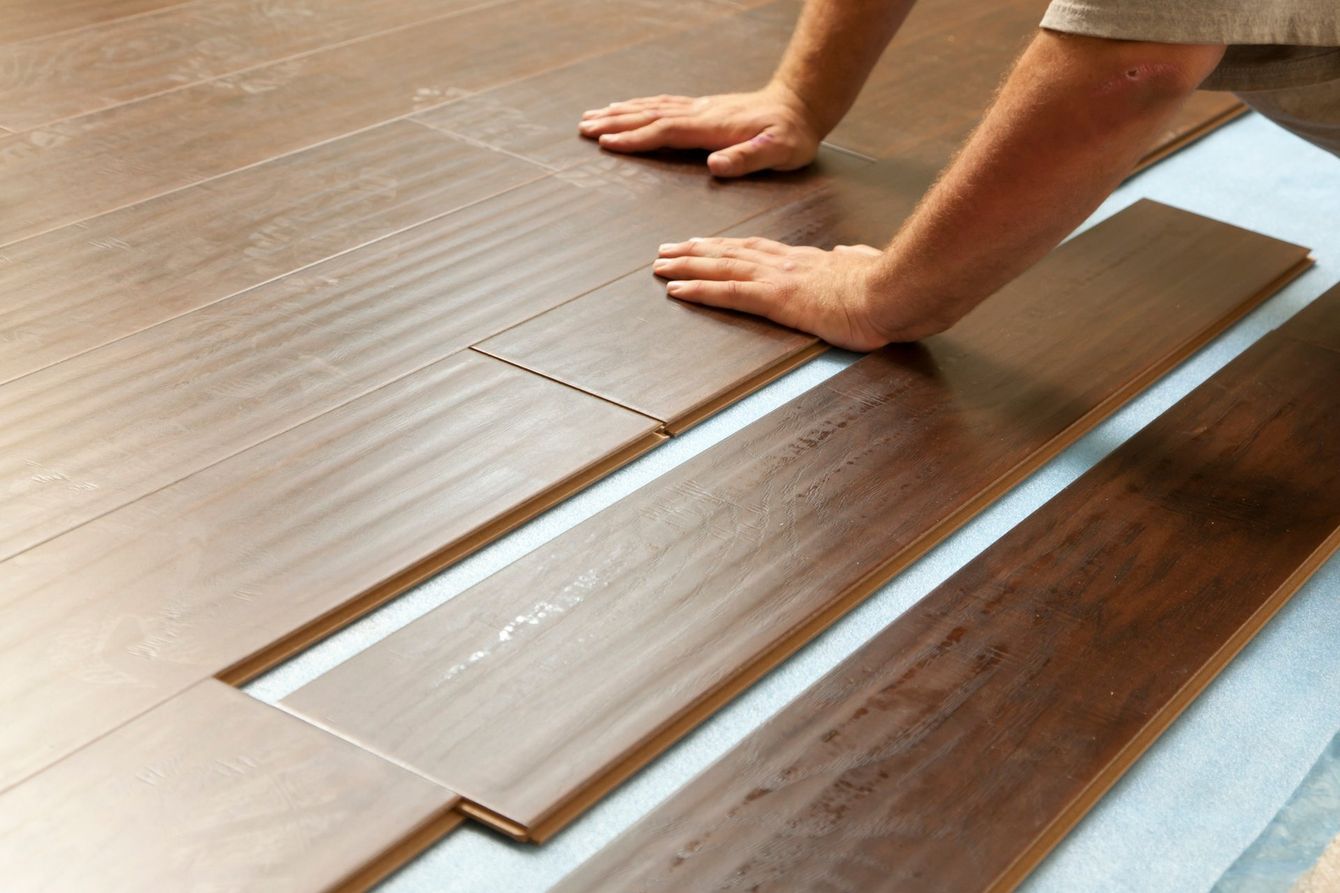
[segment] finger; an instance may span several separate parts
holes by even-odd
[[[594,117],[616,113],[634,112],[657,107],[682,107],[690,105],[695,101],[691,96],[662,96],[646,97],[612,103],[602,108],[589,110],[583,113],[583,118]]]
[[[715,152],[708,157],[707,164],[712,174],[721,177],[734,177],[785,164],[790,154],[790,149],[773,132],[766,130],[749,140]]]
[[[791,246],[771,240],[757,237],[742,238],[696,238],[683,242],[661,244],[658,252],[661,257],[697,256],[702,257],[748,257],[753,258],[758,255],[785,256],[793,250]]]
[[[659,114],[655,112],[641,112],[637,113],[614,115],[582,121],[579,125],[579,131],[583,136],[594,138],[607,133],[618,133],[637,129],[658,120]]]
[[[642,152],[665,148],[683,149],[696,148],[713,148],[717,145],[713,130],[693,123],[691,119],[663,118],[631,131],[604,135],[599,138],[601,147],[620,152]]]
[[[721,281],[701,281],[673,281],[667,285],[667,294],[674,298],[708,306],[737,310],[762,316],[768,316],[774,303],[771,288],[762,283],[735,280]]]
[[[680,258],[663,258],[654,262],[653,269],[656,275],[673,280],[738,280],[751,281],[759,278],[764,271],[762,266],[751,261],[726,258],[678,257]]]
[[[869,245],[861,244],[855,245],[839,245],[834,247],[834,253],[862,255],[869,256],[881,256],[883,252],[879,249]]]

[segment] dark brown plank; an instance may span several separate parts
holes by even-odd
[[[774,889],[975,891],[1012,889],[1340,543],[1340,354],[1288,337],[1289,325],[1253,347],[1004,537],[562,884],[563,891]],[[1327,302],[1340,307],[1340,289]]]
[[[0,740],[0,788],[12,785],[210,675],[238,683],[537,513],[619,462],[655,444],[654,421],[467,349],[7,561],[0,564],[0,709],[7,719]],[[338,372],[316,364],[310,374],[318,379]]]
[[[815,171],[751,181],[742,188],[724,188],[681,163],[597,158],[592,162],[469,206],[0,386],[0,486],[9,496],[0,521],[0,559],[9,557],[352,399],[647,264],[665,232],[698,224],[716,229],[812,188],[821,174]]]
[[[3,0],[0,4],[0,42],[13,42],[27,40],[182,4],[185,0],[40,0]]]
[[[453,13],[481,4],[475,0],[385,0],[373,3],[350,3],[345,0],[213,0],[177,5],[161,11],[14,44],[0,45],[0,123],[12,130],[24,130],[226,74]]]
[[[0,223],[0,245],[67,224],[461,97],[466,94],[730,12],[730,8],[707,0],[690,0],[670,6],[650,0],[517,0],[433,21],[188,87],[0,139],[0,203],[7,211]]]
[[[206,680],[0,798],[0,857],[7,892],[188,890],[309,891],[364,889],[459,821],[451,792],[213,680]]]
[[[494,152],[463,144],[411,122],[391,123],[11,245],[0,251],[0,346],[0,384],[349,250],[543,175],[542,169]]]
[[[286,707],[446,784],[466,801],[462,808],[518,836],[543,839],[990,501],[1306,266],[1304,249],[1153,203],[1142,202],[1065,245],[942,337],[872,355],[319,678],[286,699]]]
[[[678,432],[769,381],[823,349],[815,337],[777,326],[759,318],[714,310],[667,299],[663,283],[643,268],[588,294],[553,309],[476,345],[477,349],[629,407],[663,421],[670,432]],[[808,174],[815,187],[803,197],[748,221],[763,227],[760,234],[794,235],[796,222],[830,218],[849,211],[844,231],[899,212],[904,194],[866,161],[824,149],[818,164]],[[689,224],[697,229],[660,232],[661,240],[712,234],[711,220],[700,214]],[[768,176],[722,187],[727,190],[758,189],[778,178]],[[729,232],[747,226],[737,223]]]

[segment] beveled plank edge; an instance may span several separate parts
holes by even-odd
[[[796,350],[780,359],[772,365],[733,385],[678,416],[664,422],[662,429],[669,436],[677,436],[704,420],[826,352],[830,348],[826,342],[815,341]]]
[[[358,871],[332,888],[332,893],[365,893],[434,844],[448,833],[460,825],[464,820],[456,805],[449,805],[438,813],[407,833],[401,840]]]
[[[1234,106],[1215,116],[1205,120],[1168,142],[1154,148],[1139,161],[1127,177],[1133,176],[1198,141],[1220,127],[1244,115],[1250,110],[1246,104],[1239,102]]]
[[[1309,579],[1340,547],[1340,528],[1337,528],[1257,609],[1179,689],[1172,699],[1164,705],[1069,804],[1035,837],[1034,842],[985,889],[985,893],[1008,893],[1016,888],[1049,853],[1223,670]]]
[[[474,4],[455,11],[426,16],[416,21],[376,31],[368,31],[352,37],[240,67],[220,71],[207,77],[181,83],[121,100],[112,101],[71,114],[17,127],[7,126],[0,128],[11,133],[26,133],[137,102],[176,92],[213,81],[304,58],[311,55],[350,45],[459,15],[472,13],[495,7],[521,2],[521,0],[477,0]],[[150,16],[173,12],[182,6],[192,5],[189,1],[135,15]],[[114,19],[82,27],[91,29],[108,26],[121,20]]]
[[[568,66],[620,50],[658,40],[664,35],[689,29],[693,25],[667,26],[656,34],[579,56],[522,77],[501,80],[486,87],[445,98],[439,103],[423,105],[403,114],[387,117],[362,127],[357,127],[295,149],[278,153],[257,161],[242,165],[112,207],[87,216],[74,219],[0,243],[0,249],[24,240],[41,236],[66,227],[80,225],[104,215],[127,208],[244,170],[278,159],[283,158],[394,122],[404,120],[534,77],[540,77]],[[722,18],[734,14],[731,7],[722,5]]]
[[[875,567],[821,610],[722,682],[695,705],[634,746],[624,757],[527,828],[503,816],[506,825],[493,823],[498,814],[481,803],[462,797],[462,812],[510,836],[541,844],[687,733],[855,607],[916,560],[1139,393],[1208,343],[1313,265],[1313,258],[1307,253],[1292,266],[1238,306],[1155,361],[1045,445],[883,563]],[[522,827],[527,834],[523,839],[510,828]]]
[[[531,497],[509,512],[493,520],[305,625],[214,675],[220,681],[236,686],[243,685],[272,668],[511,531],[662,443],[667,437],[658,431],[650,431],[571,476]]]

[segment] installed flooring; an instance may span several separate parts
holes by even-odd
[[[1010,890],[1340,544],[1340,389],[1340,288],[1262,340],[989,548],[694,781],[563,883],[562,891],[723,890]]]
[[[750,233],[823,244],[883,241],[896,227],[957,143],[1040,14],[1037,4],[949,0],[916,12],[856,110],[809,170],[723,182],[705,176],[700,155],[612,158],[574,133],[581,109],[628,93],[719,90],[755,84],[774,62],[799,8],[795,1],[387,0],[0,0],[0,488],[7,496],[0,518],[0,705],[8,719],[0,741],[0,788],[12,822],[37,821],[38,804],[57,797],[64,839],[14,847],[23,888],[43,886],[32,866],[51,859],[64,865],[61,886],[132,868],[164,889],[208,883],[232,870],[224,854],[202,858],[214,837],[182,817],[192,808],[176,787],[160,786],[165,812],[137,823],[160,800],[128,798],[116,829],[100,828],[122,781],[80,806],[70,797],[99,772],[134,774],[127,748],[151,739],[175,765],[172,740],[210,711],[311,742],[296,719],[253,710],[226,691],[823,349],[813,338],[755,320],[668,301],[648,270],[658,242],[695,235]],[[348,817],[386,802],[364,789],[331,791],[343,816],[275,818],[306,830],[278,844],[333,857],[315,873],[247,875],[251,889],[370,882],[385,850],[405,859],[452,793],[408,800],[377,835],[353,845]],[[1150,151],[1153,158],[1224,119],[1219,101],[1203,100]],[[343,746],[340,759],[388,773],[390,790],[428,790]],[[278,767],[296,796],[325,796],[300,770]],[[175,827],[173,857],[149,870],[146,852]],[[895,93],[921,124],[885,120]],[[190,787],[206,813],[231,795]]]

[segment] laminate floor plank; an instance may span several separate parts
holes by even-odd
[[[642,269],[609,285],[560,306],[476,345],[477,349],[660,419],[672,433],[679,433],[720,406],[761,385],[825,348],[814,337],[752,317],[675,301],[666,297],[663,282]],[[748,234],[801,243],[871,242],[896,229],[929,184],[888,163],[867,164],[834,152],[828,157],[842,165],[839,173],[800,198],[726,229],[728,235]],[[681,239],[706,233],[697,230],[666,234],[666,239]]]
[[[369,242],[544,175],[543,168],[453,140],[411,121],[391,123],[7,246],[0,254],[0,292],[6,296],[0,311],[0,384],[28,374]]]
[[[218,682],[208,679],[0,797],[0,860],[8,893],[239,890],[295,893],[364,888],[459,821],[451,792]]]
[[[32,0],[3,0],[0,4],[0,42],[7,43],[42,37],[179,5],[186,0],[43,0],[39,3]]]
[[[1307,266],[1305,249],[1150,202],[1142,202],[1066,244],[943,336],[872,355],[337,667],[285,699],[283,706],[445,784],[464,798],[463,809],[518,837],[545,838],[1003,491]]]
[[[671,7],[648,0],[517,0],[463,13],[212,80],[0,139],[0,204],[8,210],[0,226],[0,245],[82,220],[204,180],[333,139],[477,91],[730,12],[732,8],[706,0],[686,0]]]
[[[0,788],[13,785],[210,675],[237,684],[542,510],[602,472],[659,441],[654,421],[467,349],[0,564],[0,707],[8,718],[0,744]]]
[[[748,890],[1009,890],[1019,882],[1338,545],[1340,535],[1340,354],[1289,336],[1300,328],[1290,324],[1259,342],[997,542],[558,887],[558,891]],[[1331,311],[1328,335],[1340,340],[1340,288],[1321,300]]]
[[[9,495],[0,521],[0,559],[10,557],[361,395],[647,264],[665,232],[698,224],[719,228],[816,187],[824,169],[755,180],[738,188],[715,183],[680,162],[595,158],[590,163],[529,183],[186,314],[0,386],[0,485]],[[502,170],[525,163],[501,156],[493,161]]]
[[[0,44],[0,123],[12,131],[24,130],[179,87],[482,5],[484,0],[381,0],[369,3],[351,3],[346,0],[199,0],[148,14],[17,43]]]

